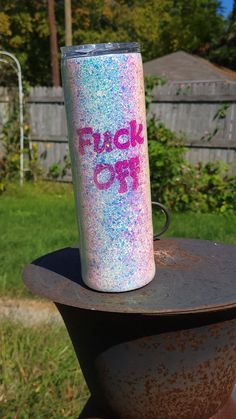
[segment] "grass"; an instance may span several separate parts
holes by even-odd
[[[0,418],[5,419],[25,419],[32,418],[36,419],[49,418],[77,418],[88,397],[88,391],[66,331],[61,325],[46,325],[28,328],[21,325],[8,322],[0,322]]]
[[[26,184],[21,188],[17,185],[11,185],[10,189],[0,197],[0,227],[1,235],[0,252],[1,256],[0,265],[0,294],[7,294],[13,296],[29,295],[22,282],[21,275],[24,266],[32,260],[48,252],[71,245],[78,241],[77,228],[76,224],[72,189],[71,185],[44,182],[40,184]],[[188,237],[230,243],[236,243],[236,213],[223,215],[211,214],[185,213],[181,214],[173,213],[170,229],[166,235],[174,237]],[[158,226],[164,219],[160,216],[154,215],[154,222],[155,230],[159,228]]]
[[[221,214],[211,213],[190,213],[175,213],[171,214],[171,222],[169,230],[165,235],[167,236],[199,239],[231,244],[236,244],[236,213]],[[154,217],[154,230],[158,228],[157,217]]]
[[[33,185],[27,184],[21,188],[19,186],[13,185],[0,199],[0,207],[1,253],[0,284],[0,293],[9,294],[17,296],[27,293],[23,286],[21,275],[24,266],[32,260],[50,251],[70,245],[78,240],[73,203],[73,197],[71,185],[56,185],[49,183],[43,183],[39,185]]]

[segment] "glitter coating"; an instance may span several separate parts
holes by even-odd
[[[80,233],[80,245],[83,281],[90,287],[97,290],[109,292],[122,292],[142,287],[153,279],[155,272],[153,249],[153,235],[147,141],[142,59],[139,53],[119,53],[99,56],[83,57],[73,57],[62,62],[62,73],[69,137],[77,215]]]

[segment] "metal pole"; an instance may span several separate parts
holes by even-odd
[[[19,95],[19,112],[20,132],[20,184],[23,185],[24,179],[24,140],[23,121],[23,95],[22,80],[21,67],[18,72]]]
[[[20,184],[23,185],[24,177],[24,134],[23,121],[24,123],[23,116],[23,97],[22,76],[21,67],[17,58],[12,54],[8,52],[4,51],[0,51],[0,55],[4,55],[10,57],[16,63],[17,69],[14,69],[17,71],[18,79],[19,100],[19,115],[20,135]]]

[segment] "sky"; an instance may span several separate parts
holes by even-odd
[[[232,10],[233,4],[233,0],[221,0],[222,5],[224,9],[223,12],[223,14],[226,18]]]

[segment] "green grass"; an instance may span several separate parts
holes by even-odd
[[[66,331],[62,326],[52,326],[46,325],[29,328],[18,324],[7,322],[0,322],[0,417],[6,419],[25,419],[32,418],[36,419],[61,418],[77,418],[88,397],[88,391]]]
[[[0,293],[6,293],[18,296],[27,293],[22,284],[21,275],[24,266],[34,259],[46,253],[75,243],[78,239],[73,203],[73,195],[71,185],[57,185],[50,183],[43,183],[38,185],[33,185],[27,184],[21,188],[16,185],[12,185],[10,189],[0,198],[0,225],[1,237],[0,252],[1,256],[0,267]]]
[[[236,244],[236,213],[227,213],[223,215],[214,213],[187,213],[171,213],[171,223],[169,229],[164,236],[175,237],[192,238],[196,239],[209,240],[217,242]],[[160,227],[160,221],[157,223],[157,215],[154,218],[154,231]],[[163,220],[164,217],[160,218]]]
[[[22,283],[21,276],[23,267],[32,260],[48,252],[73,244],[78,241],[73,198],[72,186],[45,182],[37,185],[27,184],[21,188],[17,185],[11,185],[10,189],[0,197],[0,229],[1,233],[0,252],[1,256],[0,265],[0,294],[10,294],[15,296],[28,295]],[[171,223],[167,236],[198,238],[230,243],[236,243],[236,213],[223,215],[213,214],[173,213]],[[161,216],[154,216],[155,230],[158,224],[158,220],[162,222]]]

